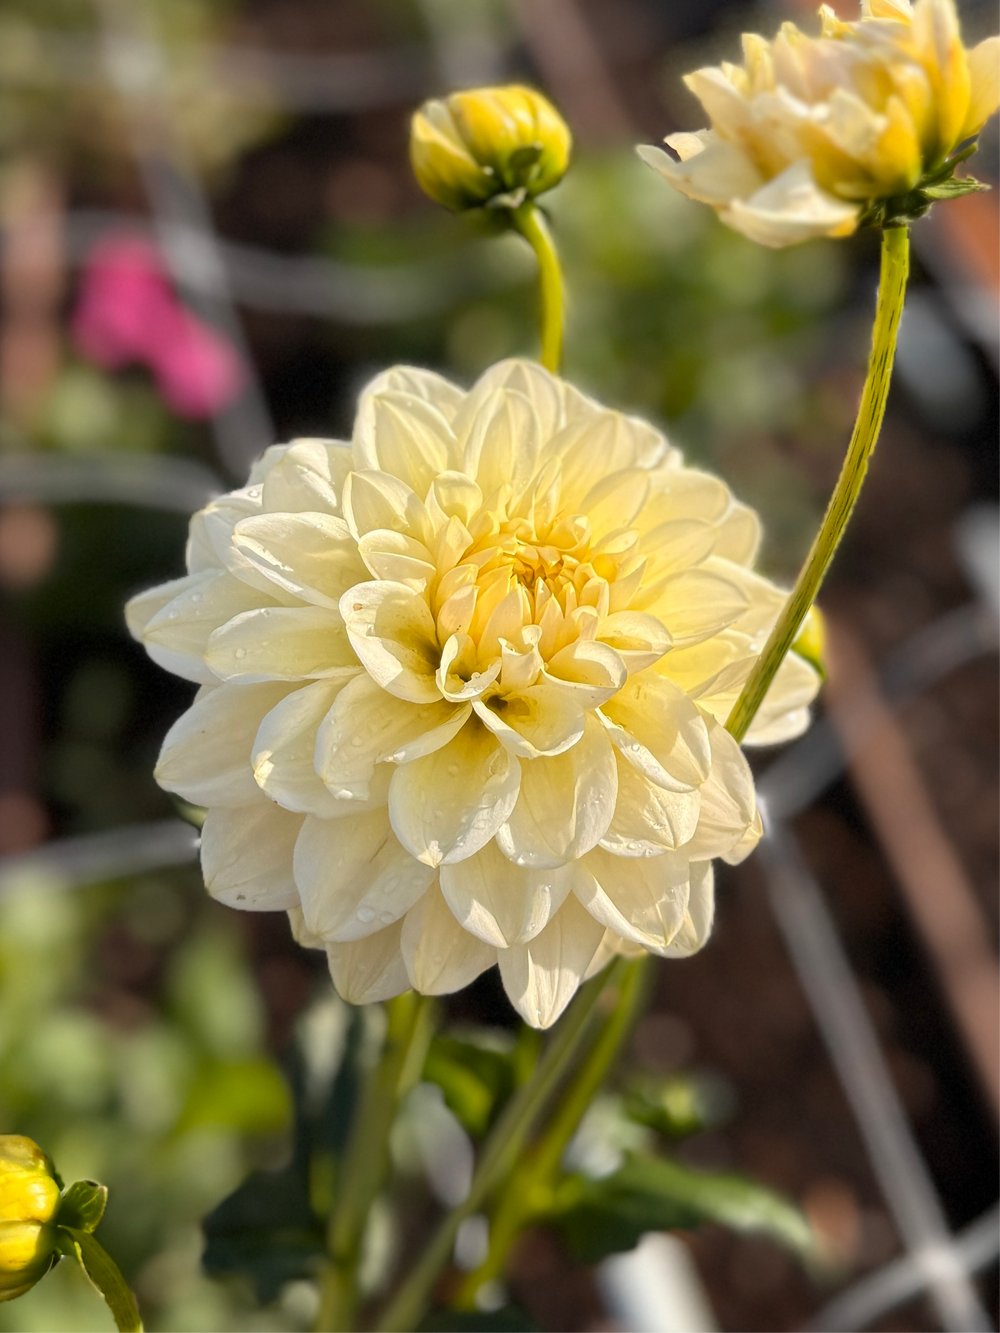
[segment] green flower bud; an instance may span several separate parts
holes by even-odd
[[[571,131],[547,98],[524,86],[511,86],[470,90],[427,102],[413,115],[410,146],[411,163],[419,184],[429,196],[449,209],[459,211],[479,207],[492,201],[512,207],[555,186],[567,169],[572,144]]]
[[[48,1271],[54,1261],[56,1250],[56,1227],[53,1220],[59,1202],[60,1190],[51,1161],[33,1141],[23,1136],[0,1136],[0,1301],[13,1299],[25,1293]]]

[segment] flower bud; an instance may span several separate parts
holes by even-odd
[[[495,199],[512,207],[555,186],[567,169],[572,142],[569,128],[547,98],[525,86],[511,86],[471,90],[428,101],[413,116],[409,151],[414,172],[423,190],[437,202],[455,211],[479,207]]]
[[[32,1140],[18,1135],[0,1136],[0,1301],[14,1299],[29,1290],[51,1268],[56,1248],[56,1228],[53,1220],[60,1197],[60,1189],[50,1160]]]

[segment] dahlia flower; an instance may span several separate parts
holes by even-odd
[[[977,134],[1000,102],[1000,38],[990,37],[969,51],[963,44],[953,0],[863,0],[860,22],[842,23],[827,5],[820,7],[821,34],[810,38],[791,23],[784,23],[773,42],[753,33],[743,35],[744,64],[699,69],[684,80],[708,113],[713,128],[666,138],[680,162],[655,147],[639,147],[640,156],[683,194],[715,207],[725,223],[760,243],[778,248],[816,236],[844,236],[887,200],[899,202],[887,216],[916,216],[932,199],[964,188],[951,180],[950,153]]]
[[[496,963],[508,996],[530,1025],[551,1025],[583,979],[619,953],[691,954],[705,942],[713,919],[712,858],[739,861],[762,832],[749,767],[723,724],[785,597],[751,568],[758,543],[758,519],[715,477],[696,471],[648,423],[603,408],[533,363],[514,360],[492,367],[467,393],[428,371],[397,367],[378,376],[362,394],[351,443],[307,438],[267,450],[243,488],[212,502],[192,519],[186,576],[133,599],[128,624],[160,665],[201,685],[193,705],[168,732],[155,775],[164,787],[207,809],[200,851],[207,888],[220,901],[247,910],[287,909],[299,941],[326,949],[335,986],[352,1003],[384,999],[411,987],[429,995],[455,991]],[[803,730],[818,676],[794,653],[786,660],[749,739],[785,740]]]

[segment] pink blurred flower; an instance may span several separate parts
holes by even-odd
[[[134,362],[148,367],[166,403],[177,415],[194,419],[211,416],[236,399],[246,380],[237,352],[222,335],[181,304],[174,293],[155,248],[140,237],[122,234],[102,239],[91,252],[84,269],[78,302],[72,318],[73,337],[82,353],[97,364],[112,370]]]

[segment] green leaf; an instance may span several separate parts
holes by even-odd
[[[515,1066],[516,1049],[503,1050],[477,1042],[473,1036],[466,1039],[439,1035],[432,1042],[424,1068],[423,1078],[441,1087],[446,1104],[466,1130],[475,1137],[482,1137],[496,1113],[513,1091],[517,1078]]]
[[[277,1299],[284,1282],[314,1276],[324,1251],[325,1222],[332,1205],[337,1159],[343,1148],[371,1035],[372,1016],[332,998],[311,1008],[300,1022],[297,1041],[290,1054],[287,1072],[295,1110],[294,1150],[291,1162],[280,1171],[256,1171],[204,1219],[205,1248],[202,1263],[210,1274],[241,1273],[253,1283],[259,1300],[265,1304]]]
[[[972,177],[947,179],[925,188],[922,192],[928,197],[935,200],[953,198],[973,193],[985,191],[991,188],[988,184],[979,181]]]
[[[433,1310],[420,1323],[418,1333],[540,1333],[540,1328],[520,1307],[506,1306],[491,1312],[475,1311]]]
[[[91,1233],[100,1222],[106,1206],[108,1190],[105,1186],[92,1181],[77,1181],[62,1192],[58,1206],[55,1220],[58,1225]]]
[[[739,1232],[764,1235],[789,1248],[807,1262],[816,1259],[816,1240],[803,1214],[792,1202],[753,1182],[738,1176],[695,1172],[672,1161],[634,1156],[612,1175],[597,1181],[577,1176],[567,1178],[558,1188],[553,1215],[549,1219],[562,1233],[573,1251],[584,1262],[592,1265],[608,1254],[633,1248],[646,1231],[693,1227],[712,1221]]]
[[[76,1258],[90,1282],[104,1299],[110,1310],[120,1333],[142,1333],[143,1327],[134,1297],[113,1259],[89,1231],[59,1226],[60,1249],[66,1254]]]

